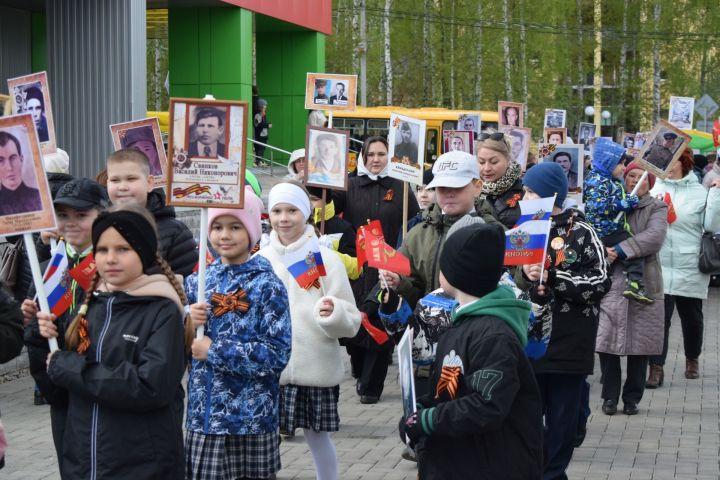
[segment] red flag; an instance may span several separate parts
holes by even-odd
[[[404,276],[409,276],[411,272],[409,259],[384,242],[384,238],[376,236],[373,231],[369,231],[365,227],[365,253],[369,266],[394,272]]]
[[[668,206],[668,210],[667,217],[668,224],[672,224],[676,221],[677,217],[673,204],[672,200],[669,193],[665,192],[663,200]]]
[[[716,119],[713,124],[712,132],[713,138],[713,142],[715,147],[720,147],[720,120]]]
[[[369,221],[367,225],[361,226],[357,229],[356,244],[356,250],[358,266],[358,270],[362,269],[367,260],[365,238],[365,230],[371,232],[376,236],[383,238],[382,228],[379,220],[372,220],[374,221]]]
[[[93,254],[90,253],[79,263],[68,272],[69,274],[84,291],[86,291],[90,288],[92,280],[96,272],[96,266]]]
[[[369,335],[378,345],[383,345],[390,339],[386,332],[372,325],[365,312],[361,312],[361,323]]]

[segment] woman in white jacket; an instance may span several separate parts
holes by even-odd
[[[328,432],[339,430],[339,416],[338,412],[339,384],[344,379],[344,368],[341,349],[337,339],[344,337],[353,337],[359,329],[361,317],[356,306],[344,266],[335,253],[324,247],[319,247],[327,275],[320,278],[319,285],[303,289],[290,272],[283,259],[286,255],[305,250],[309,253],[317,243],[314,227],[306,223],[312,211],[309,196],[304,188],[294,182],[286,182],[275,185],[269,194],[268,207],[272,229],[269,245],[258,252],[269,260],[288,292],[292,330],[292,351],[289,363],[281,375],[280,430],[291,434],[298,428],[302,428],[315,462],[317,478],[321,480],[336,479],[337,463],[334,446]]]

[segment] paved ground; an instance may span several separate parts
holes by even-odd
[[[637,416],[630,417],[620,414],[610,417],[601,412],[597,375],[592,379],[591,406],[593,411],[589,421],[587,440],[576,452],[567,475],[572,479],[602,480],[641,479],[720,479],[719,457],[720,439],[720,396],[718,380],[718,324],[720,309],[720,291],[712,288],[710,300],[705,303],[705,348],[701,361],[701,379],[689,381],[684,378],[684,356],[678,353],[681,343],[678,318],[674,319],[664,388],[647,391]],[[348,377],[341,387],[341,430],[333,436],[339,459],[339,478],[344,480],[363,479],[414,479],[417,475],[413,464],[399,458],[402,450],[396,431],[397,420],[401,410],[396,368],[392,367],[386,383],[386,392],[379,404],[367,406],[360,404]],[[50,434],[48,406],[32,406],[32,381],[27,377],[0,384],[0,404],[10,446],[7,455],[7,465],[0,475],[2,479],[58,479]],[[281,445],[283,469],[278,479],[314,479],[312,457],[300,436]]]

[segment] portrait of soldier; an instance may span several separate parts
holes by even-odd
[[[399,129],[398,128],[400,135],[396,137],[396,141],[394,153],[394,156],[402,161],[410,165],[417,165],[418,147],[417,143],[413,140],[413,135],[410,124],[407,122],[401,122]]]
[[[221,157],[226,158],[227,156],[225,144],[221,142],[225,132],[225,111],[212,107],[198,107],[195,111],[195,121],[193,125],[196,140],[190,143],[188,151],[190,157],[215,158]]]
[[[41,197],[38,189],[27,186],[23,179],[23,154],[19,140],[13,135],[5,131],[0,131],[0,215],[7,215],[38,211],[42,209]]]
[[[327,84],[327,80],[323,79],[315,79],[315,90],[314,103],[319,104],[328,104],[329,100],[326,91]]]
[[[678,136],[678,135],[673,132],[665,132],[662,136],[657,138],[645,153],[643,157],[647,162],[664,171],[668,166],[672,159],[677,148],[673,146]]]

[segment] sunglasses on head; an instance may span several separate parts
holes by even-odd
[[[483,141],[488,139],[488,138],[495,141],[499,141],[503,140],[504,136],[504,133],[500,132],[495,132],[490,134],[488,133],[482,133],[480,136],[480,140]]]

